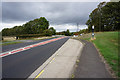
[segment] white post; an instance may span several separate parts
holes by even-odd
[[[92,27],[92,37],[94,40],[94,24]]]

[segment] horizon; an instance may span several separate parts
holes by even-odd
[[[5,28],[13,28],[11,27],[22,25],[31,20],[41,17],[45,17],[49,22],[49,27],[53,27],[55,28],[57,32],[64,31],[69,28],[70,32],[75,32],[77,27],[77,22],[79,25],[79,30],[88,28],[87,27],[86,22],[89,18],[89,14],[95,9],[100,2],[9,2],[5,1],[7,2],[2,2],[2,28],[0,28],[0,31]]]

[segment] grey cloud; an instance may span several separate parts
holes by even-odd
[[[36,18],[42,17],[43,16],[47,18],[51,25],[52,24],[74,24],[79,23],[80,25],[84,25],[88,18],[88,16],[92,10],[96,8],[98,4],[98,2],[77,2],[79,3],[75,2],[49,2],[51,3],[47,2],[45,3],[41,2],[37,3],[38,2],[3,2],[2,5],[2,18],[3,22],[7,23],[16,22],[18,21],[19,22],[32,20]]]

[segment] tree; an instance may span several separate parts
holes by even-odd
[[[86,33],[88,33],[88,29],[83,29],[79,31],[79,34]]]
[[[27,34],[38,34],[43,33],[44,30],[48,29],[49,25],[49,21],[48,21],[43,17],[39,17],[41,18],[35,19],[32,21],[30,21],[24,25],[24,29]]]
[[[104,24],[104,28],[106,31],[113,30],[120,30],[119,23],[120,25],[120,19],[119,15],[120,9],[120,2],[108,2],[102,9],[104,20],[103,18]]]
[[[65,36],[71,36],[69,29],[67,29],[66,33],[65,31]]]
[[[4,28],[2,31],[2,36],[11,36],[12,34],[12,30],[9,28]]]
[[[107,2],[103,2],[99,4],[98,7],[99,8],[94,9],[90,15],[89,16],[89,20],[87,20],[86,25],[88,25],[88,31],[91,32],[93,24],[95,27],[95,29],[93,30],[98,31],[107,31],[120,30],[119,23],[120,25],[120,19],[119,15],[120,9],[120,2],[111,2],[105,3]]]
[[[44,35],[47,36],[52,36],[52,32],[48,29],[47,29],[45,30],[44,31]]]
[[[49,29],[52,33],[52,35],[55,35],[56,34],[56,30],[52,27],[49,28]]]
[[[17,35],[28,34],[41,34],[45,31],[44,30],[48,29],[49,25],[49,21],[46,21],[48,20],[44,18],[46,17],[41,17],[37,19],[35,19],[30,21],[25,24],[24,24],[21,26],[15,26],[12,28],[6,28],[2,30],[2,32],[3,34],[1,35],[6,36],[10,36],[15,35],[13,36]]]

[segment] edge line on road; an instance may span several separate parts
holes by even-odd
[[[58,56],[58,53],[54,55],[52,55],[51,59],[50,58],[48,62],[44,64],[44,66],[43,67],[41,67],[41,69],[38,70],[38,69],[36,71],[38,71],[38,72],[35,72],[35,71],[29,76],[29,78],[33,78],[33,80],[34,80],[38,78],[42,75],[40,74],[42,70],[45,70],[46,67],[51,63],[54,61],[56,56]],[[33,76],[33,77],[30,76]],[[36,77],[39,76],[39,77]],[[33,73],[35,73],[33,74]],[[65,37],[66,38],[66,37]],[[40,74],[40,75],[39,74]]]
[[[56,57],[52,58],[53,59],[49,62],[51,63],[55,58]]]
[[[49,40],[42,42],[41,42],[34,44],[24,47],[18,48],[19,49],[14,49],[14,50],[1,53],[0,52],[0,57],[3,57],[13,54],[23,51],[30,49],[34,47],[41,46],[39,45],[44,45],[48,43],[56,41],[67,37],[60,37],[58,38],[57,38]]]
[[[35,80],[44,72],[44,68],[49,64],[56,58],[54,56],[47,65],[43,68],[41,72],[38,73],[40,74],[36,75],[37,76],[33,79]]]
[[[41,69],[38,70],[37,72],[34,73],[34,74],[32,75],[33,77],[30,77],[30,78],[34,78],[34,80],[39,79],[39,78],[44,78],[42,77],[43,75],[46,74],[46,71],[47,70],[46,67],[50,64],[53,65],[51,64],[52,62],[54,63],[53,61],[55,61],[57,55],[58,57],[59,53],[56,54],[47,62],[47,64],[46,63],[44,67],[41,67]],[[82,45],[81,49],[83,49],[84,45],[82,42],[77,40],[78,42],[81,42]],[[41,73],[42,70],[45,70],[45,72],[42,75],[40,73]],[[76,59],[78,59],[78,55]],[[73,73],[73,71],[70,72]],[[76,39],[73,39],[76,40]],[[81,51],[80,51],[81,54]],[[78,52],[78,51],[77,51]],[[40,74],[40,75],[39,75]],[[41,77],[40,76],[41,76]]]
[[[35,78],[34,80],[36,80],[44,71],[43,69]]]

